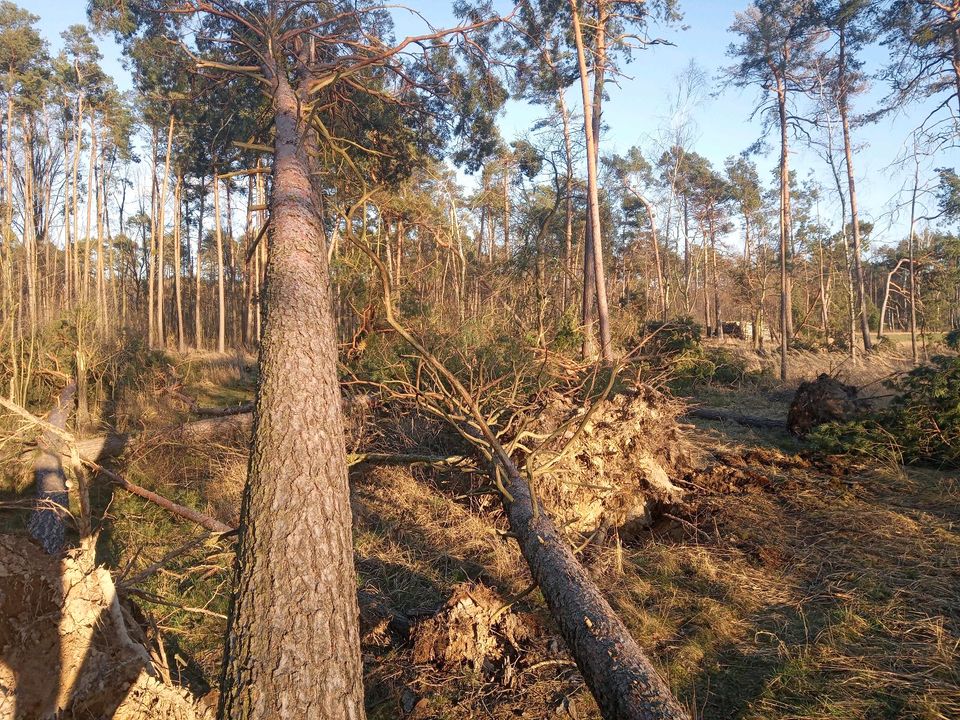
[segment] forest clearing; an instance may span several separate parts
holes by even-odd
[[[46,1],[0,6],[0,719],[535,718],[620,720],[702,718],[960,718],[960,176],[960,1],[756,0],[752,3],[584,0],[422,3],[410,7],[341,0],[92,0],[61,12]]]

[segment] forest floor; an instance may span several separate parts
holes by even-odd
[[[694,420],[685,432],[709,465],[700,476],[686,478],[697,499],[663,516],[654,528],[627,544],[587,546],[582,555],[610,602],[697,718],[960,718],[960,477],[955,473],[894,467],[865,460],[814,456],[786,432],[748,429],[732,423]],[[507,599],[519,595],[530,579],[516,545],[496,532],[504,527],[493,498],[466,494],[459,474],[425,467],[365,467],[351,470],[359,590],[385,612],[416,619],[438,609],[461,583],[483,583]],[[377,617],[367,618],[363,648],[370,718],[598,718],[597,710],[536,591],[514,605],[532,632],[495,665],[453,667],[414,662],[413,644],[397,639]],[[172,673],[198,694],[210,693],[216,684],[231,575],[228,545],[202,542],[141,578],[144,569],[203,533],[139,498],[100,487],[93,499],[103,516],[98,557],[112,569],[121,590],[149,612],[154,638],[162,641]],[[132,480],[235,525],[246,468],[246,447],[235,439],[193,447],[171,446],[158,436],[121,460],[122,470]],[[251,398],[255,380],[252,358],[195,356],[156,365],[139,383],[135,400],[118,401],[111,422],[122,430],[170,426],[189,418],[186,409],[161,391],[173,378],[182,393],[205,405],[229,406]],[[689,402],[783,420],[799,377],[789,382],[683,388]],[[395,418],[404,436],[422,451],[450,452],[438,427]],[[903,359],[888,356],[848,371],[861,386],[899,369]],[[806,378],[843,366],[841,357],[810,353],[796,359]],[[29,484],[21,479],[4,497],[29,495]],[[2,514],[5,530],[15,529],[17,514]]]

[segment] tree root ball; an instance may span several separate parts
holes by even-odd
[[[118,720],[176,719],[197,720],[213,716],[182,689],[162,684],[145,644],[143,632],[121,605],[109,571],[92,564],[92,551],[73,550],[58,558],[47,555],[31,540],[21,537],[0,534],[0,720],[109,717]]]
[[[633,392],[615,395],[604,401],[586,418],[589,407],[578,406],[569,396],[555,395],[546,399],[527,425],[541,436],[560,433],[537,452],[534,463],[538,469],[532,488],[559,526],[569,533],[589,535],[603,529],[616,530],[625,540],[655,522],[661,509],[684,503],[685,491],[673,482],[683,477],[693,464],[693,450],[684,436],[677,419],[684,409],[683,404],[649,387],[641,386]]]
[[[413,661],[424,664],[429,663],[446,669],[464,666],[489,673],[506,657],[517,652],[522,642],[532,636],[531,629],[522,616],[511,611],[505,601],[491,589],[477,583],[465,583],[455,587],[444,607],[433,617],[418,624],[414,632]]]
[[[821,374],[816,380],[801,383],[789,408],[787,426],[790,432],[799,437],[803,437],[818,425],[830,422],[843,422],[855,420],[870,409],[870,403],[866,400],[858,397],[858,387],[847,385],[826,374]]]

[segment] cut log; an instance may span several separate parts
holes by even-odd
[[[782,430],[786,428],[786,424],[782,421],[769,418],[741,414],[724,409],[700,407],[690,409],[686,412],[687,416],[696,418],[724,422],[724,421],[733,422],[745,426],[763,429]]]
[[[212,418],[218,418],[251,413],[254,408],[254,401],[244,403],[230,407],[207,407],[194,404],[191,408],[191,412],[201,417]]]
[[[52,429],[44,429],[33,465],[33,470],[37,500],[37,505],[32,514],[28,526],[29,532],[49,554],[57,554],[63,549],[65,532],[64,519],[69,504],[67,482],[64,466],[62,438]],[[76,393],[76,383],[71,381],[61,392],[57,401],[47,420],[51,427],[64,431]]]
[[[109,571],[94,565],[89,550],[72,549],[59,558],[48,557],[26,538],[0,534],[0,718],[113,718],[117,720],[156,720],[174,718],[185,720],[212,720],[212,714],[182,688],[161,683],[143,632],[121,605]]]

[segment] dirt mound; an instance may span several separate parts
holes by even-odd
[[[821,374],[816,380],[801,383],[789,408],[787,426],[790,432],[798,436],[804,436],[816,426],[829,422],[838,421],[842,422],[856,419],[871,408],[868,401],[858,397],[858,388],[844,383],[826,374]]]
[[[476,670],[492,671],[498,661],[519,651],[521,642],[532,636],[532,630],[521,616],[511,611],[501,597],[485,586],[475,583],[465,583],[455,587],[450,598],[435,616],[420,623],[414,631],[413,659],[417,663],[432,663],[446,669],[466,665]]]
[[[51,557],[26,538],[0,534],[0,720],[19,718],[111,717],[120,720],[156,718],[190,720],[213,717],[181,689],[162,684],[144,642],[143,632],[121,605],[109,572],[90,563],[90,553],[78,549],[61,558]]]
[[[691,465],[692,448],[685,440],[677,420],[684,406],[650,387],[641,386],[631,393],[614,395],[591,410],[577,406],[566,396],[556,395],[547,400],[536,417],[535,432],[546,436],[557,435],[536,452],[531,463],[536,469],[533,488],[559,526],[573,532],[590,533],[603,528],[615,529],[627,536],[651,524],[658,507],[682,502],[684,493],[671,479],[681,478]]]

